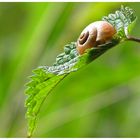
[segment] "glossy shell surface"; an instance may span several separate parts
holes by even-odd
[[[97,47],[97,45],[103,44],[107,42],[112,39],[113,36],[116,32],[115,28],[109,23],[105,21],[97,21],[95,22],[94,22],[88,25],[82,32],[79,37],[77,41],[77,49],[79,53],[79,54],[83,54],[86,50],[87,49],[94,47]]]

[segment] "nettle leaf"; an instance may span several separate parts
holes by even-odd
[[[115,36],[111,41],[107,43],[91,49],[88,49],[87,52],[82,55],[79,55],[76,48],[76,42],[73,42],[67,45],[65,45],[64,49],[64,53],[59,54],[56,58],[56,59],[55,63],[51,66],[43,66],[36,68],[38,69],[33,70],[33,75],[30,77],[31,81],[25,85],[27,86],[26,92],[27,98],[25,102],[25,106],[27,107],[26,117],[28,121],[28,137],[31,137],[36,125],[36,122],[37,116],[44,101],[49,94],[59,82],[63,80],[67,75],[78,70],[94,60],[95,59],[111,48],[118,44],[124,37],[125,39],[125,29],[130,30],[129,28],[136,19],[136,17],[131,9],[127,7],[121,7],[121,10],[116,12],[115,14],[111,14],[107,17],[104,17],[103,20],[105,20],[109,22],[116,28],[117,32],[117,37]]]
[[[125,39],[126,37],[130,32],[133,26],[136,21],[136,19],[137,19],[135,14],[133,10],[131,8],[127,7],[121,6],[121,8],[118,12],[118,9],[114,14],[110,14],[107,16],[105,16],[101,19],[106,21],[108,22],[114,26],[116,28],[117,32],[117,36],[121,39]]]
[[[32,134],[35,128],[37,115],[38,115],[41,105],[48,95],[57,84],[65,77],[70,73],[76,71],[82,67],[86,65],[102,54],[107,50],[112,47],[119,43],[117,42],[119,41],[115,40],[107,44],[102,45],[97,48],[94,48],[87,51],[87,53],[86,53],[81,56],[77,53],[76,47],[76,43],[72,43],[65,46],[64,49],[64,53],[61,54],[57,56],[56,61],[51,67],[46,66],[38,67],[37,69],[33,70],[34,75],[31,76],[31,81],[25,85],[27,86],[26,93],[28,96],[28,98],[26,100],[25,105],[27,108],[26,118],[28,119],[28,136],[30,137]]]

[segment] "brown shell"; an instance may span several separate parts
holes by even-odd
[[[97,47],[97,45],[103,44],[112,39],[113,36],[116,32],[115,28],[109,23],[105,21],[97,21],[93,23],[92,23],[85,28],[82,32],[77,41],[77,49],[79,53],[79,54],[83,54],[86,50],[87,49],[94,47]]]

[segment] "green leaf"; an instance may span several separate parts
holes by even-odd
[[[117,32],[117,36],[121,39],[125,39],[126,37],[130,32],[133,26],[136,21],[137,17],[136,19],[136,16],[134,12],[131,8],[127,7],[121,6],[121,8],[118,12],[118,10],[114,13],[116,14],[110,14],[107,16],[105,16],[101,19],[106,21],[108,22],[114,26],[116,28]]]
[[[28,120],[28,134],[29,138],[31,136],[33,131],[35,127],[36,119],[37,115],[44,100],[52,89],[57,85],[57,83],[65,77],[65,74],[60,76],[56,76],[55,74],[48,72],[48,71],[47,67],[40,67],[33,71],[34,73],[33,77],[32,75],[31,78],[32,79],[26,86],[28,87],[26,91],[26,93],[28,96],[28,97],[25,104],[27,108],[27,111],[26,116]]]
[[[76,71],[82,67],[89,63],[102,54],[107,50],[112,47],[119,43],[117,42],[119,41],[113,40],[113,41],[107,44],[102,45],[97,48],[93,48],[87,51],[88,52],[81,56],[77,53],[76,47],[76,43],[72,43],[65,46],[64,51],[65,52],[57,56],[56,61],[51,67],[46,66],[38,67],[37,69],[33,70],[34,75],[30,77],[31,79],[31,81],[30,82],[26,84],[27,88],[26,93],[28,96],[26,100],[25,105],[27,108],[26,117],[28,121],[28,136],[31,137],[36,125],[36,119],[39,112],[41,106],[44,101],[48,95],[57,84],[65,77],[70,73]]]
[[[63,80],[66,76],[72,72],[74,72],[85,66],[101,55],[109,49],[113,47],[118,44],[121,40],[125,38],[126,34],[125,30],[129,31],[132,24],[136,19],[136,17],[133,13],[132,9],[131,9],[127,7],[121,7],[121,10],[116,12],[115,14],[110,14],[108,17],[104,17],[103,20],[105,20],[109,22],[115,27],[117,31],[117,35],[109,42],[105,44],[100,45],[95,48],[89,49],[83,55],[79,55],[76,48],[76,44],[77,43],[73,42],[67,45],[65,45],[64,49],[64,53],[59,54],[56,58],[56,59],[55,63],[51,66],[46,66],[38,67],[37,69],[33,70],[34,75],[31,76],[31,81],[25,85],[27,86],[26,92],[27,98],[25,102],[25,106],[27,107],[26,117],[28,121],[28,136],[31,137],[36,125],[36,120],[42,104],[46,98],[49,94],[59,82]]]

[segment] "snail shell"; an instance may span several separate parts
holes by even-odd
[[[100,45],[105,43],[112,39],[113,36],[116,32],[115,28],[109,23],[105,21],[96,21],[96,22],[89,24],[82,32],[77,41],[77,49],[79,53],[80,54],[82,55],[86,50],[93,47],[97,47],[97,45]]]

